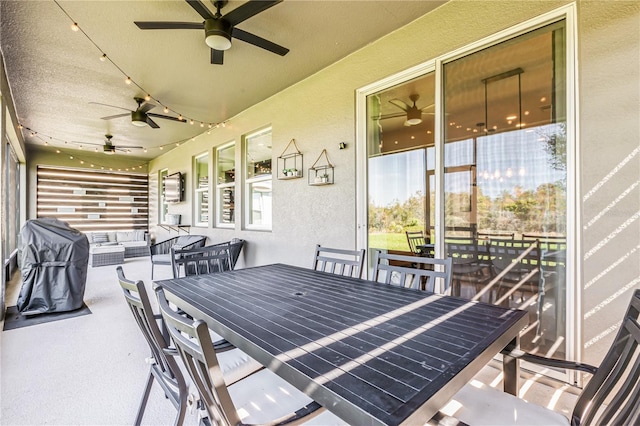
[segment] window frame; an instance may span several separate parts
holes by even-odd
[[[211,219],[210,176],[210,157],[209,152],[205,152],[193,157],[193,163],[192,167],[193,173],[193,190],[194,194],[193,211],[193,219],[194,227],[209,227]],[[202,159],[206,159],[207,181],[206,187],[201,187],[199,181],[200,176],[198,172],[198,164]],[[206,222],[201,220],[202,218],[202,205],[206,202],[207,214],[208,214]],[[206,193],[206,201],[202,202],[200,196]]]
[[[273,182],[273,152],[271,148],[271,173],[252,177],[248,177],[248,167],[249,161],[247,157],[249,150],[249,144],[252,138],[268,133],[273,136],[272,126],[269,126],[250,133],[243,137],[243,159],[244,195],[243,199],[244,223],[245,230],[267,231],[271,231],[273,224],[272,220],[267,224],[263,224],[257,225],[251,222],[251,210],[252,202],[251,198],[253,193],[251,188],[254,184],[262,182]],[[272,201],[273,193],[273,185],[271,195],[271,214],[273,214],[273,205]]]
[[[235,206],[237,199],[237,195],[238,191],[236,185],[238,181],[237,176],[237,146],[235,140],[216,147],[215,156],[215,175],[216,179],[215,200],[216,208],[215,221],[216,227],[223,228],[235,228],[236,224],[236,213],[237,209]],[[233,182],[218,183],[218,175],[220,171],[220,152],[231,147],[234,148],[233,162],[235,173]],[[222,192],[228,188],[233,188],[234,202],[234,210],[232,222],[222,222]]]

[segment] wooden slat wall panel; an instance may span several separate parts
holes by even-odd
[[[148,176],[144,174],[96,171],[81,169],[73,169],[38,166],[37,173],[37,218],[53,217],[66,222],[72,227],[84,232],[101,231],[147,230],[149,210],[148,201]]]

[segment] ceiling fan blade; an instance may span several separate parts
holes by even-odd
[[[203,23],[179,22],[174,22],[152,21],[140,22],[136,21],[133,23],[143,30],[151,30],[174,29],[193,29],[200,30],[204,28]]]
[[[147,117],[149,118],[151,116],[156,118],[160,118],[170,120],[186,123],[186,120],[184,119],[180,119],[175,117],[163,115],[152,113],[147,113]]]
[[[224,19],[234,26],[259,13],[283,1],[281,0],[264,1],[261,0],[257,1],[248,1],[235,9],[224,15]]]
[[[146,102],[148,103],[146,103],[142,104],[138,110],[144,113],[146,113],[150,110],[156,106],[155,104]]]
[[[89,102],[89,104],[101,105],[104,106],[116,108],[128,111],[132,111],[130,109],[117,106],[102,103],[94,102]]]
[[[119,114],[105,117],[101,117],[101,119],[106,120],[128,116],[130,115],[130,113],[126,113],[124,114]]]
[[[82,146],[84,145],[99,146],[103,146],[103,144],[93,143],[84,142],[78,141],[71,141],[71,143],[77,144]]]
[[[152,128],[156,129],[160,127],[160,126],[147,115],[146,119],[146,123]]]
[[[186,0],[187,3],[204,19],[214,19],[214,17],[207,7],[199,0]]]
[[[403,101],[399,99],[392,99],[388,102],[395,106],[401,109],[406,112],[410,107],[410,106]]]
[[[397,113],[381,115],[380,117],[374,117],[374,119],[385,119],[401,117],[406,117],[406,113],[404,113],[400,112],[402,113]]]
[[[274,53],[282,56],[286,55],[290,50],[284,47],[277,44],[255,35],[239,29],[234,27],[233,29],[232,36],[235,38],[246,42]]]
[[[211,49],[211,64],[216,64],[221,65],[223,64],[224,56],[224,51],[216,50],[215,49]]]
[[[132,149],[143,149],[143,147],[142,146],[138,146],[122,145],[118,145],[114,146],[117,148]]]

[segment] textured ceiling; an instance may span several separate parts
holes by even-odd
[[[205,45],[203,32],[199,30],[140,30],[133,21],[171,21],[202,22],[202,17],[184,1],[173,0],[103,1],[22,1],[0,0],[1,47],[19,121],[27,144],[63,146],[67,149],[98,148],[107,133],[113,134],[114,145],[134,145],[149,148],[147,153],[140,149],[128,154],[141,158],[151,158],[161,154],[157,147],[188,139],[205,131],[209,123],[220,123],[417,18],[441,5],[444,1],[366,1],[286,0],[241,23],[237,27],[291,49],[288,54],[282,57],[235,39],[230,50],[225,52],[224,65],[210,65],[210,49]],[[171,110],[167,115],[182,115],[195,121],[193,125],[156,118],[159,129],[132,126],[130,116],[108,120],[100,119],[138,107],[133,98],[148,94]],[[245,2],[232,0],[222,11],[224,15]],[[162,105],[149,111],[164,115]],[[202,0],[211,11],[215,11],[212,2]],[[74,20],[81,31],[70,30]],[[107,61],[98,60],[104,52],[109,57]],[[133,84],[124,84],[127,76],[131,77]],[[125,108],[121,109],[96,104],[104,104]]]

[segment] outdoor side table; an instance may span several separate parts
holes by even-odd
[[[91,246],[89,250],[89,266],[94,267],[119,264],[124,263],[125,246],[117,244],[119,245],[99,245]]]

